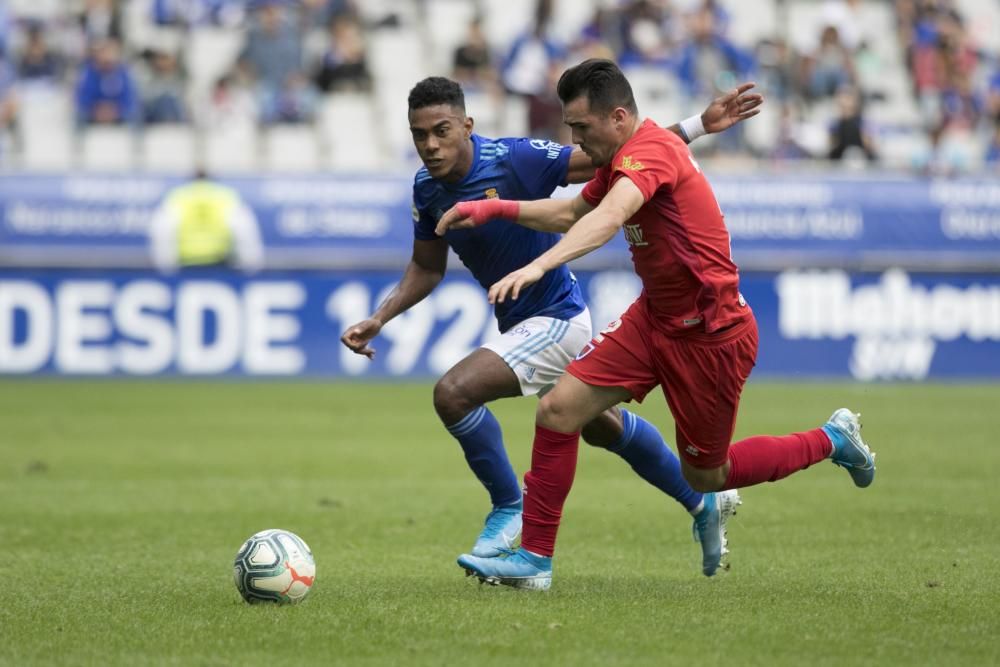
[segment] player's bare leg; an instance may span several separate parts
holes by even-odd
[[[433,395],[435,409],[449,431],[460,443],[469,466],[489,493],[492,506],[471,553],[487,557],[496,556],[514,545],[521,532],[522,504],[520,485],[505,450],[500,426],[485,404],[497,399],[522,395],[518,378],[501,357],[491,350],[480,348],[468,355],[445,374],[435,386]]]

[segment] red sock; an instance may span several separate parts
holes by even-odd
[[[580,433],[561,433],[536,425],[532,454],[531,468],[524,476],[525,486],[523,521],[522,547],[538,555],[551,556],[554,552],[554,547],[563,505],[574,480]]]
[[[755,436],[732,444],[729,449],[728,458],[730,465],[729,474],[724,489],[741,488],[769,481],[773,482],[783,478],[799,470],[804,469],[828,457],[832,450],[832,442],[822,429],[818,428],[810,431],[783,436]]]

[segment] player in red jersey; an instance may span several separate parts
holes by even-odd
[[[642,400],[655,386],[660,386],[676,424],[676,435],[683,473],[693,488],[705,492],[736,488],[777,480],[827,458],[848,470],[857,486],[868,486],[874,478],[874,456],[861,438],[858,417],[846,409],[837,410],[823,427],[784,436],[757,436],[731,444],[741,391],[756,359],[758,339],[754,314],[739,292],[738,271],[730,255],[730,240],[715,195],[682,139],[639,117],[629,82],[612,61],[591,59],[565,71],[558,84],[564,120],[573,132],[573,139],[598,167],[596,175],[575,199],[514,202],[491,200],[459,203],[440,220],[437,230],[470,227],[502,215],[532,229],[567,232],[561,241],[534,261],[496,282],[488,292],[491,303],[518,298],[520,291],[552,269],[605,245],[621,228],[629,244],[635,269],[643,284],[642,293],[627,311],[589,343],[538,407],[531,468],[525,477],[522,547],[506,558],[459,557],[459,565],[482,580],[522,588],[545,589],[551,585],[551,561],[563,505],[573,482],[581,425],[621,401]],[[695,520],[718,521],[723,508],[715,507]],[[681,126],[689,135],[698,131],[692,118]]]

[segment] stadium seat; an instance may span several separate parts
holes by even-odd
[[[34,19],[46,21],[57,21],[65,11],[65,0],[7,0],[7,10],[11,15],[23,19]]]
[[[136,131],[132,128],[123,126],[93,127],[84,128],[81,134],[80,149],[80,165],[83,169],[95,171],[131,171],[136,165]]]
[[[485,91],[465,89],[465,97],[467,114],[475,120],[474,131],[484,136],[495,137],[499,136],[501,116],[497,106],[497,100]]]
[[[23,111],[19,117],[18,130],[21,149],[21,165],[26,169],[43,171],[68,169],[72,165],[74,144],[73,135],[73,104],[69,91],[45,85],[26,85],[21,87],[20,96]]]
[[[183,53],[185,66],[189,76],[189,93],[198,99],[208,91],[219,77],[230,70],[237,59],[243,43],[243,33],[236,30],[218,28],[198,27],[190,31]]]
[[[454,51],[464,40],[469,25],[476,13],[476,5],[465,0],[428,0],[426,8],[426,24],[432,33],[430,59],[435,70],[441,72],[450,72],[452,68]]]
[[[205,166],[211,173],[246,172],[255,170],[258,166],[257,144],[258,134],[255,128],[250,125],[236,125],[227,129],[217,129],[207,133],[204,138],[205,158]]]
[[[510,95],[506,98],[503,110],[503,114],[501,119],[498,133],[503,136],[527,136],[529,132],[528,123],[527,103],[522,97],[514,95]]]
[[[141,165],[145,170],[162,172],[187,174],[193,172],[197,164],[196,145],[194,130],[187,125],[153,125],[146,128],[141,138]]]
[[[667,124],[680,120],[687,105],[673,74],[663,66],[642,66],[627,67],[625,73],[632,87],[636,102],[641,116],[654,118],[658,123]]]
[[[529,29],[537,0],[486,0],[481,4],[482,8],[484,26],[487,26],[486,37],[491,48],[496,52],[504,54],[510,45],[517,36]]]
[[[319,155],[317,135],[313,127],[308,125],[275,125],[264,130],[263,143],[264,167],[270,171],[283,172],[302,172],[315,171],[319,165]]]
[[[375,128],[375,118],[372,101],[368,95],[357,93],[336,93],[325,98],[320,109],[319,120],[320,131],[325,149],[325,166],[335,170],[348,170],[360,168],[375,168],[380,165],[383,148]],[[399,109],[400,124],[404,124],[403,109]]]
[[[729,15],[727,36],[736,43],[750,49],[763,39],[772,37],[779,32],[778,20],[776,3],[772,0],[757,0],[750,2],[735,0],[728,0],[722,4]]]

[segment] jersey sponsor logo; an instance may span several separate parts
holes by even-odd
[[[499,199],[499,193],[495,187],[492,187],[485,190],[484,194],[486,198],[491,199]]]
[[[530,141],[531,147],[537,150],[541,150],[546,151],[546,157],[549,159],[557,159],[559,156],[563,147],[562,145],[553,141],[534,139]]]
[[[626,224],[623,228],[626,241],[631,246],[649,246],[648,242],[644,240],[644,235],[641,226],[637,224],[632,225]]]
[[[635,160],[630,156],[623,156],[619,169],[630,171],[639,171],[645,168],[643,164],[637,160]]]

